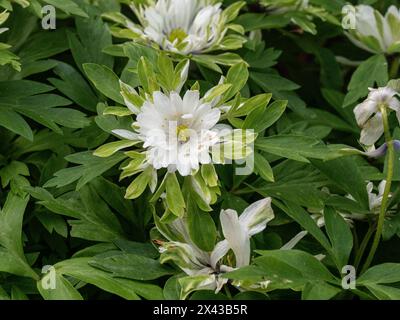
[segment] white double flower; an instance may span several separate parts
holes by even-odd
[[[139,19],[143,29],[134,28],[134,31],[141,34],[145,37],[158,44],[164,50],[170,51],[182,54],[197,53],[202,53],[207,51],[222,41],[227,30],[221,8],[221,3],[211,0],[151,0],[143,5],[131,5]]]
[[[252,153],[251,145],[256,137],[252,130],[234,130],[228,125],[220,123],[224,106],[217,106],[222,96],[221,94],[216,94],[218,87],[211,88],[202,98],[198,90],[187,90],[181,98],[179,92],[187,78],[188,63],[182,71],[181,82],[174,91],[164,93],[160,91],[156,91],[146,97],[141,108],[136,107],[130,97],[138,95],[135,89],[121,82],[121,87],[125,89],[121,93],[129,110],[136,115],[136,121],[132,126],[134,131],[123,129],[117,129],[112,132],[124,139],[137,141],[143,144],[145,159],[144,167],[151,166],[156,170],[166,168],[170,172],[178,171],[181,176],[194,175],[199,169],[202,164],[223,163],[224,159],[236,160],[245,158]],[[222,85],[225,78],[221,76],[220,85]]]

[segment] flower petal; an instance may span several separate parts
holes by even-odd
[[[373,145],[382,135],[384,131],[382,116],[380,113],[378,113],[368,121],[364,126],[361,132],[360,141],[362,144],[367,145]]]
[[[217,265],[217,264],[228,252],[230,248],[227,240],[223,240],[223,241],[218,242],[211,254],[211,258],[210,259],[211,263],[211,267],[215,269]]]
[[[236,267],[240,268],[244,266],[249,265],[250,259],[250,239],[248,231],[245,225],[240,222],[236,211],[230,209],[226,210],[222,210],[220,217],[223,233],[234,253],[236,258]]]
[[[262,231],[266,228],[267,223],[274,218],[274,213],[271,206],[271,198],[266,198],[256,202],[252,204],[244,210],[239,219],[241,224],[245,226],[249,233],[250,237]]]
[[[214,291],[218,288],[217,283],[217,275],[195,275],[197,276],[183,277],[178,280],[181,287],[181,291],[180,298],[182,300],[186,299],[188,295],[194,291],[203,290],[210,290]]]

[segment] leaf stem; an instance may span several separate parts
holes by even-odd
[[[380,107],[383,122],[384,126],[385,140],[387,144],[388,151],[387,156],[387,173],[386,182],[379,214],[377,227],[373,242],[368,256],[364,265],[362,269],[361,273],[368,269],[373,259],[380,241],[383,229],[384,221],[392,183],[394,168],[394,147],[391,135],[386,107],[385,105]]]
[[[232,295],[229,289],[228,284],[227,284],[224,286],[225,292],[229,300],[232,300]]]
[[[399,56],[395,56],[393,59],[393,60],[390,67],[389,76],[390,79],[396,79],[398,75],[400,66],[400,58]]]
[[[371,223],[361,243],[356,255],[354,265],[355,269],[357,270],[360,264],[362,256],[363,256],[371,237],[373,234],[375,229],[375,225]]]

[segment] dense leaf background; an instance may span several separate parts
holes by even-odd
[[[10,30],[0,35],[0,43],[7,43],[19,66],[4,62],[0,46],[0,299],[176,299],[180,296],[177,281],[182,272],[172,264],[160,264],[157,246],[151,241],[154,224],[154,210],[149,189],[135,200],[124,199],[130,180],[119,180],[120,168],[126,157],[120,151],[107,158],[98,157],[92,153],[104,143],[118,141],[110,132],[115,128],[128,128],[129,120],[103,114],[106,108],[125,103],[120,94],[119,78],[134,86],[144,85],[140,74],[132,71],[143,55],[150,61],[156,60],[160,52],[112,36],[113,25],[100,15],[116,10],[135,20],[125,1],[107,0],[49,0],[15,1],[0,0],[0,6],[9,10],[10,15],[4,25]],[[240,212],[254,201],[268,196],[272,197],[275,217],[266,230],[252,239],[253,261],[251,265],[227,274],[231,280],[272,279],[267,292],[241,293],[232,286],[218,294],[205,291],[194,292],[189,299],[400,299],[400,220],[398,211],[400,171],[400,161],[397,153],[392,202],[395,209],[385,220],[383,238],[371,268],[357,278],[357,290],[342,290],[341,283],[343,265],[354,264],[364,236],[374,224],[373,219],[348,225],[338,212],[346,211],[369,214],[366,181],[378,183],[385,177],[385,159],[369,159],[355,153],[341,157],[340,151],[343,147],[361,149],[358,141],[360,132],[353,114],[353,107],[367,96],[369,87],[386,85],[389,79],[398,78],[399,74],[389,75],[389,67],[398,55],[371,54],[356,47],[346,38],[340,23],[342,7],[346,4],[341,0],[310,0],[310,4],[322,10],[311,16],[300,11],[284,16],[274,16],[258,1],[248,0],[235,22],[244,27],[248,41],[234,53],[248,63],[248,81],[238,85],[243,98],[257,96],[260,101],[251,101],[243,111],[232,115],[227,119],[232,125],[255,129],[259,136],[255,143],[255,172],[248,176],[235,176],[233,166],[217,166],[222,192],[206,219],[202,211],[192,215],[191,232],[196,244],[206,250],[214,245],[221,208],[231,208]],[[226,75],[231,68],[218,62],[211,54],[208,60],[192,61],[187,89],[198,80],[203,91],[218,84],[221,72]],[[57,30],[41,29],[40,8],[46,4],[54,5],[57,11]],[[45,266],[55,267],[57,290],[45,290],[42,285],[48,276]],[[303,229],[309,233],[293,250],[278,250]],[[350,1],[373,5],[384,12],[390,4],[400,7],[400,2],[395,0]],[[320,229],[310,215],[324,210],[325,227]],[[400,138],[398,124],[393,116],[394,137]],[[234,69],[228,77],[231,83],[237,83]],[[326,255],[321,262],[313,257],[320,254]],[[224,7],[236,1],[225,0]]]

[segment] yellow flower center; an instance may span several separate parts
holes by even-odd
[[[176,39],[178,44],[182,43],[186,38],[187,36],[186,32],[182,29],[181,28],[177,28],[177,29],[172,30],[170,34],[169,33],[169,38],[168,38],[171,43],[173,43]]]
[[[189,128],[185,125],[180,125],[178,126],[177,127],[177,133],[178,141],[183,142],[187,142],[189,140],[190,136],[190,132]]]

